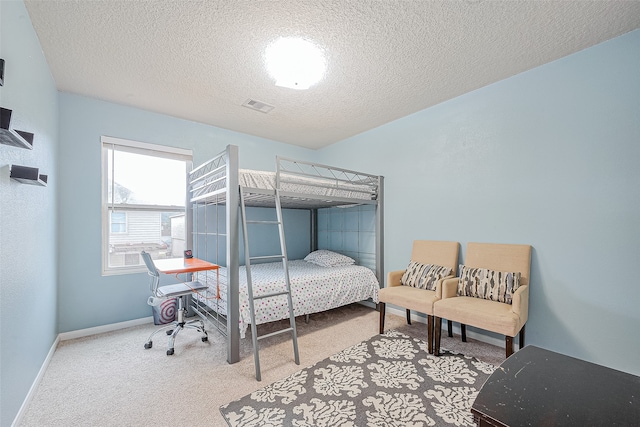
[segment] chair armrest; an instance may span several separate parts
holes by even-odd
[[[520,286],[513,294],[512,299],[512,312],[519,316],[522,324],[526,322],[528,318],[529,292],[529,285]]]
[[[447,280],[456,277],[452,275],[448,275],[450,276],[446,276],[441,279],[437,281],[435,290],[437,299],[441,299],[442,297],[443,282]]]
[[[387,287],[401,286],[401,280],[403,273],[404,275],[405,270],[395,270],[397,271],[392,271],[388,273],[387,280]]]
[[[442,292],[441,299],[449,298],[457,296],[457,286],[459,281],[459,277],[454,277],[449,279],[444,279],[442,282],[442,288],[441,286]]]

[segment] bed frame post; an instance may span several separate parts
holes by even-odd
[[[310,222],[311,220],[310,227],[311,232],[310,241],[310,253],[318,249],[318,209],[310,209]]]
[[[226,223],[226,231],[227,237],[226,241],[227,283],[228,288],[227,309],[227,362],[231,364],[240,361],[239,346],[240,339],[239,324],[239,213],[238,151],[238,146],[228,145],[227,152],[226,174],[227,178]]]
[[[190,171],[193,171],[193,162],[189,161],[186,166],[187,170],[185,209],[185,249],[189,249],[194,250],[194,233],[193,222],[194,214],[193,203],[191,202],[192,188]],[[188,317],[192,317],[195,313],[191,303],[191,296],[187,296],[185,304]],[[193,274],[191,274],[188,280],[195,280]]]
[[[378,202],[376,206],[376,274],[378,278],[380,288],[383,288],[385,279],[384,274],[384,177],[379,175],[378,182]]]
[[[191,174],[187,173],[186,191],[185,210],[185,216],[186,244],[185,249],[190,249],[194,250],[194,230],[193,225],[194,213],[193,204],[191,201],[192,192],[191,178]],[[187,170],[192,172],[193,168],[193,161],[187,163]]]

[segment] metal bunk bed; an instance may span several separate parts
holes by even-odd
[[[259,183],[250,175],[244,174],[238,165],[238,146],[228,145],[224,151],[191,171],[188,178],[188,189],[189,199],[186,226],[189,231],[187,244],[199,258],[226,266],[227,300],[223,310],[211,309],[211,305],[203,302],[219,301],[220,295],[213,292],[192,298],[192,308],[195,313],[215,326],[227,339],[227,363],[239,362],[240,330],[239,326],[240,227],[243,227],[247,281],[251,290],[251,263],[254,258],[275,258],[282,260],[286,282],[289,288],[288,263],[282,221],[282,209],[310,209],[312,222],[311,245],[317,248],[317,230],[316,223],[318,209],[343,206],[373,205],[375,209],[375,273],[379,286],[383,287],[383,177],[277,156],[275,176],[269,176],[269,172],[254,171],[264,175]],[[265,207],[276,208],[279,220],[270,222],[278,226],[282,253],[267,257],[250,257],[246,223],[265,221],[247,221],[245,207]],[[295,359],[298,364],[297,341],[291,301],[291,290],[287,289],[291,327],[281,332],[292,331]],[[255,330],[255,319],[251,319],[256,367],[256,378],[260,380],[259,362]],[[253,298],[250,291],[251,312],[253,317]]]

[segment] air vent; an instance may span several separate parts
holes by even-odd
[[[267,104],[263,102],[251,99],[249,99],[243,103],[242,106],[258,111],[265,113],[268,113],[275,108],[274,106]]]

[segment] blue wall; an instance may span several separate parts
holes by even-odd
[[[269,170],[275,170],[275,153],[308,160],[312,151],[243,134],[72,94],[60,93],[60,169],[59,270],[59,333],[147,317],[150,312],[146,300],[148,296],[148,281],[145,273],[102,277],[101,272],[101,202],[100,139],[102,135],[158,144],[193,149],[195,166],[222,151],[229,144],[239,145],[240,167]]]
[[[317,161],[385,175],[385,270],[390,271],[404,268],[409,260],[412,239],[455,240],[462,244],[461,262],[465,259],[466,242],[524,243],[533,245],[529,320],[527,326],[527,342],[640,375],[640,292],[633,270],[640,260],[640,54],[640,29],[628,34],[449,101],[323,149]]]
[[[34,133],[34,149],[30,150],[0,144],[0,391],[0,425],[7,426],[11,424],[57,336],[57,279],[57,205],[58,171],[57,166],[58,144],[58,94],[23,2],[1,1],[0,6],[0,57],[6,61],[4,85],[0,87],[0,106],[13,110],[11,127]],[[11,164],[37,167],[48,176],[48,187],[43,187],[21,184],[9,178]]]

